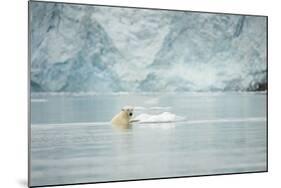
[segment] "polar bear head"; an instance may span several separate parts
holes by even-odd
[[[130,120],[133,116],[133,114],[134,108],[132,106],[124,106],[121,110],[128,115],[128,116]]]
[[[133,109],[134,111],[133,107],[129,106],[124,106],[119,113],[115,115],[111,121],[112,125],[117,126],[119,128],[130,128],[131,124],[130,125],[131,121],[131,120],[133,116]]]

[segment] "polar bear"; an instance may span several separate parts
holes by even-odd
[[[120,128],[129,128],[131,127],[131,123],[136,121],[132,120],[133,116],[133,114],[134,108],[131,106],[126,106],[124,107],[123,107],[119,113],[113,117],[111,121],[112,125],[116,126]]]

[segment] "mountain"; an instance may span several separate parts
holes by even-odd
[[[159,92],[174,91],[254,91],[267,89],[267,75],[266,52],[267,43],[266,22],[266,17],[256,16],[247,16],[175,11],[123,8],[100,6],[89,6],[54,3],[30,2],[31,66],[31,91],[36,92],[118,92],[125,91],[132,92],[155,91]]]
[[[174,91],[230,91],[263,90],[267,83],[266,76],[267,71],[266,58],[266,22],[264,17],[242,16],[193,13],[185,13],[181,12],[172,19],[170,32],[165,37],[162,47],[157,53],[153,62],[150,66],[153,70],[139,86],[141,90],[150,90],[151,86],[158,84],[156,90],[162,90],[162,89]]]
[[[82,6],[76,6],[51,3],[46,3],[32,2],[31,7],[31,87],[33,91],[90,91],[94,90],[107,91],[113,91],[120,89],[118,84],[116,85],[115,81],[118,81],[118,77],[111,67],[118,62],[123,60],[121,56],[111,39],[103,28],[98,22],[90,18],[95,9]]]

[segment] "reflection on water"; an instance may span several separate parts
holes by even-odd
[[[37,96],[31,104],[31,185],[38,185],[61,184],[106,181],[183,176],[228,173],[256,171],[266,171],[266,96],[262,94],[233,94],[209,95],[194,95],[190,94],[172,95],[137,95],[67,96]],[[142,113],[157,114],[167,111],[186,118],[186,121],[166,123],[152,123],[142,124],[136,123],[129,129],[116,129],[109,122],[114,115],[119,112],[122,107],[129,104],[138,107],[135,112],[137,116]]]

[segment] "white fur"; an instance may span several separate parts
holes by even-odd
[[[130,126],[131,121],[133,116],[133,110],[134,111],[133,107],[129,106],[124,106],[126,107],[123,107],[121,111],[116,115],[112,118],[111,123],[115,126],[117,126],[121,128],[129,128]],[[131,113],[132,115],[130,115]]]

